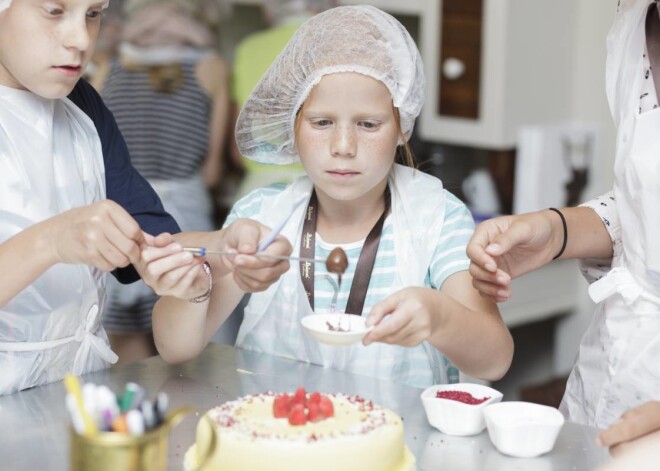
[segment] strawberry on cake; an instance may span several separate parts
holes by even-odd
[[[300,387],[293,395],[268,393],[243,397],[208,411],[198,424],[196,443],[186,452],[185,463],[187,469],[197,469],[199,459],[203,457],[214,440],[216,444],[210,460],[204,469],[211,471],[239,470],[244,471],[342,471],[350,469],[376,471],[413,471],[415,459],[404,444],[403,424],[400,417],[389,410],[357,396],[334,394],[308,393]]]

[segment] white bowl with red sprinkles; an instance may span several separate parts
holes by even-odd
[[[441,432],[450,435],[466,436],[479,434],[485,429],[486,425],[484,418],[483,411],[486,406],[499,402],[502,398],[502,393],[494,389],[484,385],[469,383],[457,383],[431,386],[420,395],[429,423]]]

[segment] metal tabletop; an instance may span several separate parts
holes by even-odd
[[[170,396],[170,408],[187,405],[194,407],[202,413],[208,409],[243,395],[260,393],[269,390],[279,392],[292,391],[303,385],[308,391],[335,392],[358,394],[393,410],[403,417],[406,443],[417,459],[417,470],[504,471],[591,471],[608,460],[607,451],[595,445],[596,430],[570,423],[564,425],[554,449],[546,455],[532,459],[521,459],[504,456],[494,449],[486,432],[472,437],[453,437],[442,434],[428,424],[420,398],[421,389],[395,383],[347,373],[282,358],[251,352],[220,344],[211,344],[197,359],[180,365],[169,365],[158,357],[85,375],[83,381],[107,385],[116,392],[122,391],[126,382],[132,381],[146,387],[152,396],[159,391],[165,391]],[[0,469],[25,470],[65,470],[69,469],[68,417],[64,407],[65,388],[61,381],[0,398]],[[169,452],[169,470],[181,470],[184,452],[195,441],[195,429],[198,417],[191,415],[175,428],[170,437]]]

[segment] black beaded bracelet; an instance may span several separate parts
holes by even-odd
[[[563,230],[563,242],[561,248],[559,252],[553,259],[554,260],[560,257],[564,252],[567,245],[567,223],[565,218],[563,214],[559,209],[552,207],[548,209],[557,213],[560,217],[562,222]]]

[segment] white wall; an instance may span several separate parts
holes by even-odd
[[[577,10],[575,54],[574,61],[573,116],[578,121],[596,122],[602,125],[604,132],[604,143],[603,150],[605,163],[600,184],[603,191],[608,190],[611,186],[613,172],[615,131],[605,94],[605,78],[606,36],[616,11],[617,0],[576,0],[578,4]]]

